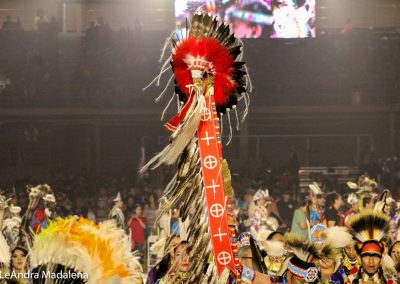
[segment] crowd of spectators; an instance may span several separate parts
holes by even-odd
[[[143,31],[141,23],[137,20],[133,28],[124,27],[114,32],[107,23],[107,19],[99,17],[96,22],[90,22],[84,35],[75,39],[79,47],[75,50],[67,49],[69,38],[59,34],[61,30],[60,25],[54,17],[49,18],[43,10],[39,10],[34,19],[34,31],[25,31],[19,18],[14,19],[10,16],[3,22],[0,34],[0,106],[69,106],[73,105],[102,106],[121,106],[143,104],[151,105],[154,96],[143,96],[142,89],[158,72],[159,65],[157,61],[162,44],[168,33],[163,31]],[[263,90],[269,96],[255,96],[256,103],[275,104],[351,104],[354,100],[353,95],[357,93],[359,103],[364,104],[389,103],[397,100],[396,94],[400,62],[394,55],[398,53],[398,38],[394,37],[384,41],[385,30],[381,37],[370,38],[366,31],[355,39],[351,36],[347,37],[321,37],[311,41],[306,40],[289,42],[277,40],[267,44],[263,41],[246,41],[246,58],[252,74],[255,90]],[[268,69],[258,67],[257,61],[260,57],[264,58]],[[303,90],[304,94],[299,95],[299,90]]]
[[[53,16],[49,22],[43,10],[39,10],[34,20],[35,26],[34,31],[25,31],[19,18],[14,19],[10,16],[4,21],[0,30],[0,101],[3,106],[11,106],[16,104],[22,106],[30,106],[34,102],[38,100],[43,100],[57,93],[57,89],[60,84],[60,79],[58,67],[58,43],[57,36],[60,30],[59,25]]]
[[[27,185],[35,185],[45,182],[49,183],[55,193],[57,201],[56,213],[61,216],[76,215],[99,221],[107,219],[115,198],[119,192],[124,200],[123,210],[127,227],[134,233],[133,240],[139,240],[132,247],[145,252],[145,239],[152,234],[159,234],[166,229],[162,222],[156,223],[156,212],[165,187],[172,175],[172,171],[165,168],[149,172],[141,176],[110,176],[104,175],[99,178],[89,173],[71,174],[61,172],[54,172],[49,180],[43,181],[30,178],[18,180],[12,184],[5,184],[1,187],[14,199],[11,203],[21,206],[24,210],[28,203]],[[294,211],[309,192],[299,192],[299,163],[294,159],[289,159],[286,163],[272,166],[265,161],[261,160],[251,163],[246,163],[247,166],[232,171],[233,185],[235,189],[235,196],[232,201],[239,221],[240,230],[249,231],[248,214],[247,208],[257,190],[268,188],[270,196],[267,210],[270,216],[274,216],[278,221],[280,230],[286,230],[291,227]],[[379,168],[377,173],[372,171],[373,167],[364,163],[364,170],[374,178],[381,181],[381,187],[385,188],[389,186],[388,182],[393,182],[394,187],[390,187],[394,198],[398,198],[400,189],[400,160],[396,157],[378,160]],[[333,190],[345,197],[348,190],[345,184],[340,184],[336,181],[329,181],[320,176],[318,181],[322,182],[327,192]],[[171,211],[171,219],[168,230],[175,233],[179,232],[178,220],[179,216],[179,209]]]

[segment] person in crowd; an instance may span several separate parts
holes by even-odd
[[[375,205],[375,201],[373,197],[370,195],[365,196],[362,200],[362,204],[364,209],[373,209]]]
[[[252,202],[255,193],[253,189],[246,189],[243,196],[243,202],[240,202],[240,205],[241,209],[245,209],[247,210]]]
[[[279,229],[283,231],[286,231],[288,227],[284,221],[281,217],[276,203],[274,199],[271,196],[267,198],[267,203],[266,207],[268,214],[268,216],[266,224],[269,230],[274,230],[274,231]]]
[[[129,219],[128,221],[128,225],[130,230],[130,234],[132,245],[132,250],[138,250],[139,252],[143,252],[145,240],[145,235],[146,223],[147,223],[146,219],[143,215],[143,211],[142,206],[141,204],[136,204],[133,214]]]
[[[149,235],[154,231],[156,218],[156,214],[158,207],[158,205],[156,201],[156,196],[155,194],[151,194],[150,193],[148,202],[146,205],[144,211],[145,212],[144,214],[146,218],[147,222],[147,231],[146,235],[148,236]]]
[[[356,247],[361,260],[361,268],[354,278],[351,284],[381,284],[392,283],[397,276],[397,275],[386,274],[382,268],[383,260],[384,246],[383,242],[388,240],[390,229],[390,217],[383,213],[372,210],[368,210],[355,216],[349,221],[350,231],[357,242]]]
[[[323,250],[314,242],[310,239],[300,237],[296,234],[290,233],[285,236],[287,249],[293,253],[288,259],[288,264],[286,269],[283,274],[282,283],[292,284],[313,283],[320,283],[321,280],[319,272],[316,266],[321,259],[330,257],[327,253],[332,250],[327,249]]]
[[[285,259],[287,258],[288,254],[286,247],[285,239],[281,240],[273,240],[273,239],[261,242],[260,245],[261,250],[267,254],[264,256],[263,260],[265,264],[267,270],[267,274],[270,278],[272,283],[282,283],[282,271],[285,267]]]
[[[71,215],[71,203],[68,198],[65,194],[61,192],[62,193],[57,194],[57,202],[56,211],[59,216],[63,217]]]
[[[122,229],[125,229],[125,217],[122,209],[124,205],[121,194],[120,195],[119,191],[115,199],[113,200],[114,204],[114,205],[109,214],[109,218],[112,219],[114,219],[116,222],[118,227]]]
[[[266,208],[267,202],[267,198],[269,194],[268,190],[264,190],[266,191],[259,189],[255,194],[253,198],[253,202],[250,204],[249,209],[249,217],[252,221],[251,232],[255,235],[259,234],[267,230],[267,224],[268,212]]]
[[[173,235],[166,240],[164,239],[161,241],[165,240],[165,244],[162,249],[162,252],[157,252],[155,253],[163,255],[162,259],[152,268],[150,270],[147,277],[146,284],[154,284],[159,279],[163,278],[167,274],[170,269],[172,264],[174,261],[174,251],[177,246],[181,243],[181,238],[177,235]]]
[[[53,194],[51,193],[47,193],[39,202],[39,206],[34,212],[31,220],[30,227],[33,231],[33,232],[37,233],[41,231],[42,229],[47,228],[50,221],[55,219],[58,215],[53,211],[56,207],[56,200]]]
[[[327,209],[325,213],[325,216],[324,221],[328,227],[339,226],[343,226],[344,224],[344,218],[342,214],[341,214],[339,210],[343,204],[342,196],[335,192],[332,192],[328,194],[326,198],[327,202]]]
[[[107,219],[109,207],[108,206],[108,201],[107,192],[105,187],[101,187],[99,190],[99,195],[96,202],[96,216],[98,221],[103,221],[103,220]]]
[[[78,197],[76,197],[73,203],[73,214],[82,217],[86,218],[93,221],[94,222],[96,222],[96,217],[93,209],[92,202],[92,201],[86,198]]]
[[[400,241],[395,241],[392,245],[389,250],[389,254],[392,259],[394,262],[395,266],[398,271],[400,271]]]
[[[242,279],[243,283],[272,283],[269,276],[264,274],[259,271],[259,266],[257,263],[256,259],[253,255],[250,242],[251,242],[251,234],[247,232],[241,234],[238,238],[238,250],[239,262],[242,267]]]
[[[161,278],[154,283],[159,284],[166,284],[170,283],[185,284],[189,283],[187,272],[189,268],[190,262],[188,254],[188,241],[181,241],[174,249],[173,257],[173,261],[171,266],[168,272]]]
[[[86,201],[85,208],[85,209],[87,212],[86,218],[94,222],[97,222],[97,218],[95,212],[93,202],[94,201],[90,199]]]
[[[131,195],[129,194],[127,198],[126,199],[125,208],[124,206],[125,211],[125,215],[131,214],[129,213],[132,212],[134,208],[136,203],[137,203],[139,202],[135,202],[135,198]]]
[[[282,194],[281,198],[277,203],[278,208],[280,215],[287,226],[289,226],[292,222],[293,215],[295,208],[295,202],[291,199],[291,195],[288,191],[284,191]]]
[[[157,230],[160,237],[161,238],[166,238],[171,236],[171,210],[167,210],[169,211],[165,211],[161,216],[157,224]],[[165,203],[166,202],[167,202],[165,198],[161,198],[160,201],[159,207],[161,208]]]
[[[357,195],[358,194],[352,193],[348,195],[347,202],[351,207],[345,213],[345,224],[347,225],[352,216],[356,215],[359,211],[359,199]]]
[[[308,235],[307,214],[306,216],[307,211],[308,201],[304,200],[299,203],[299,204],[297,209],[295,210],[292,222],[291,231],[291,232],[303,237],[307,237]]]
[[[359,270],[360,266],[360,260],[358,255],[354,244],[349,244],[343,249],[344,253],[344,257],[343,261],[342,266],[346,274],[351,277],[357,274]]]
[[[38,9],[36,15],[34,19],[34,26],[36,31],[44,30],[46,25],[48,24],[48,19],[43,9]]]
[[[7,282],[9,284],[22,284],[29,283],[30,280],[25,277],[24,274],[28,272],[28,263],[27,258],[28,254],[28,250],[22,246],[17,246],[11,250],[11,259],[10,268],[12,275],[11,279],[8,279]]]
[[[325,226],[321,226],[319,230],[315,231],[313,236],[312,234],[312,238],[322,245],[327,245],[333,250],[331,254],[325,256],[318,261],[317,266],[321,275],[321,283],[331,283],[350,284],[351,282],[342,265],[341,266],[343,257],[342,252],[345,247],[355,244],[352,236],[345,227],[340,227],[336,226],[327,228]]]
[[[324,197],[322,190],[319,186],[317,182],[312,182],[314,183],[309,184],[310,193],[310,197],[311,203],[309,208],[310,212],[310,225],[313,226],[319,223],[321,223],[323,217],[323,213],[322,209],[320,205],[320,199]]]

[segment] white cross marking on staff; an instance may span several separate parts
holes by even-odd
[[[218,228],[218,234],[215,234],[212,236],[217,237],[218,237],[220,241],[221,243],[222,241],[222,236],[228,235],[225,233],[221,233],[221,228]]]
[[[210,142],[209,141],[214,139],[216,138],[212,136],[208,136],[208,131],[206,131],[205,135],[206,137],[200,139],[202,140],[206,140],[207,144],[207,146],[210,146]]]
[[[215,185],[215,181],[216,180],[212,179],[212,185],[206,186],[206,189],[212,188],[214,196],[214,200],[215,200],[216,194],[216,189],[220,187],[220,185],[216,184]]]

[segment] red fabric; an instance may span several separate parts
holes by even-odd
[[[234,61],[230,55],[228,50],[214,38],[204,38],[199,40],[192,36],[180,42],[175,49],[173,55],[173,60],[174,71],[177,83],[180,89],[189,97],[189,90],[186,86],[194,83],[193,82],[191,72],[185,60],[190,55],[196,58],[197,57],[202,57],[207,61],[211,63],[209,70],[213,68],[214,82],[214,95],[216,105],[223,105],[228,102],[227,98],[234,91],[237,86],[235,82],[232,78],[234,71],[233,65]]]
[[[133,217],[131,217],[129,224],[129,226],[131,230],[131,239],[135,242],[132,244],[132,248],[134,248],[135,244],[134,243],[138,243],[141,244],[145,242],[145,233],[144,229],[141,225],[137,218]],[[147,222],[145,217],[141,216],[139,218],[141,219],[144,224],[148,223]]]
[[[38,208],[35,212],[33,216],[33,230],[36,234],[37,233],[41,231],[41,224],[46,220],[46,216],[44,208]]]
[[[170,121],[163,126],[169,131],[172,132],[174,132],[177,127],[181,122],[184,117],[185,117],[188,110],[193,101],[193,97],[195,96],[191,96],[189,100],[187,101],[185,105],[178,114],[176,114],[173,118],[169,120]]]

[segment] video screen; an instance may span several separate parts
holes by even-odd
[[[234,32],[238,38],[313,38],[316,36],[315,21],[315,0],[175,0],[175,14],[177,24],[185,28],[186,18],[190,19],[193,14],[197,11],[205,11],[233,24]]]

